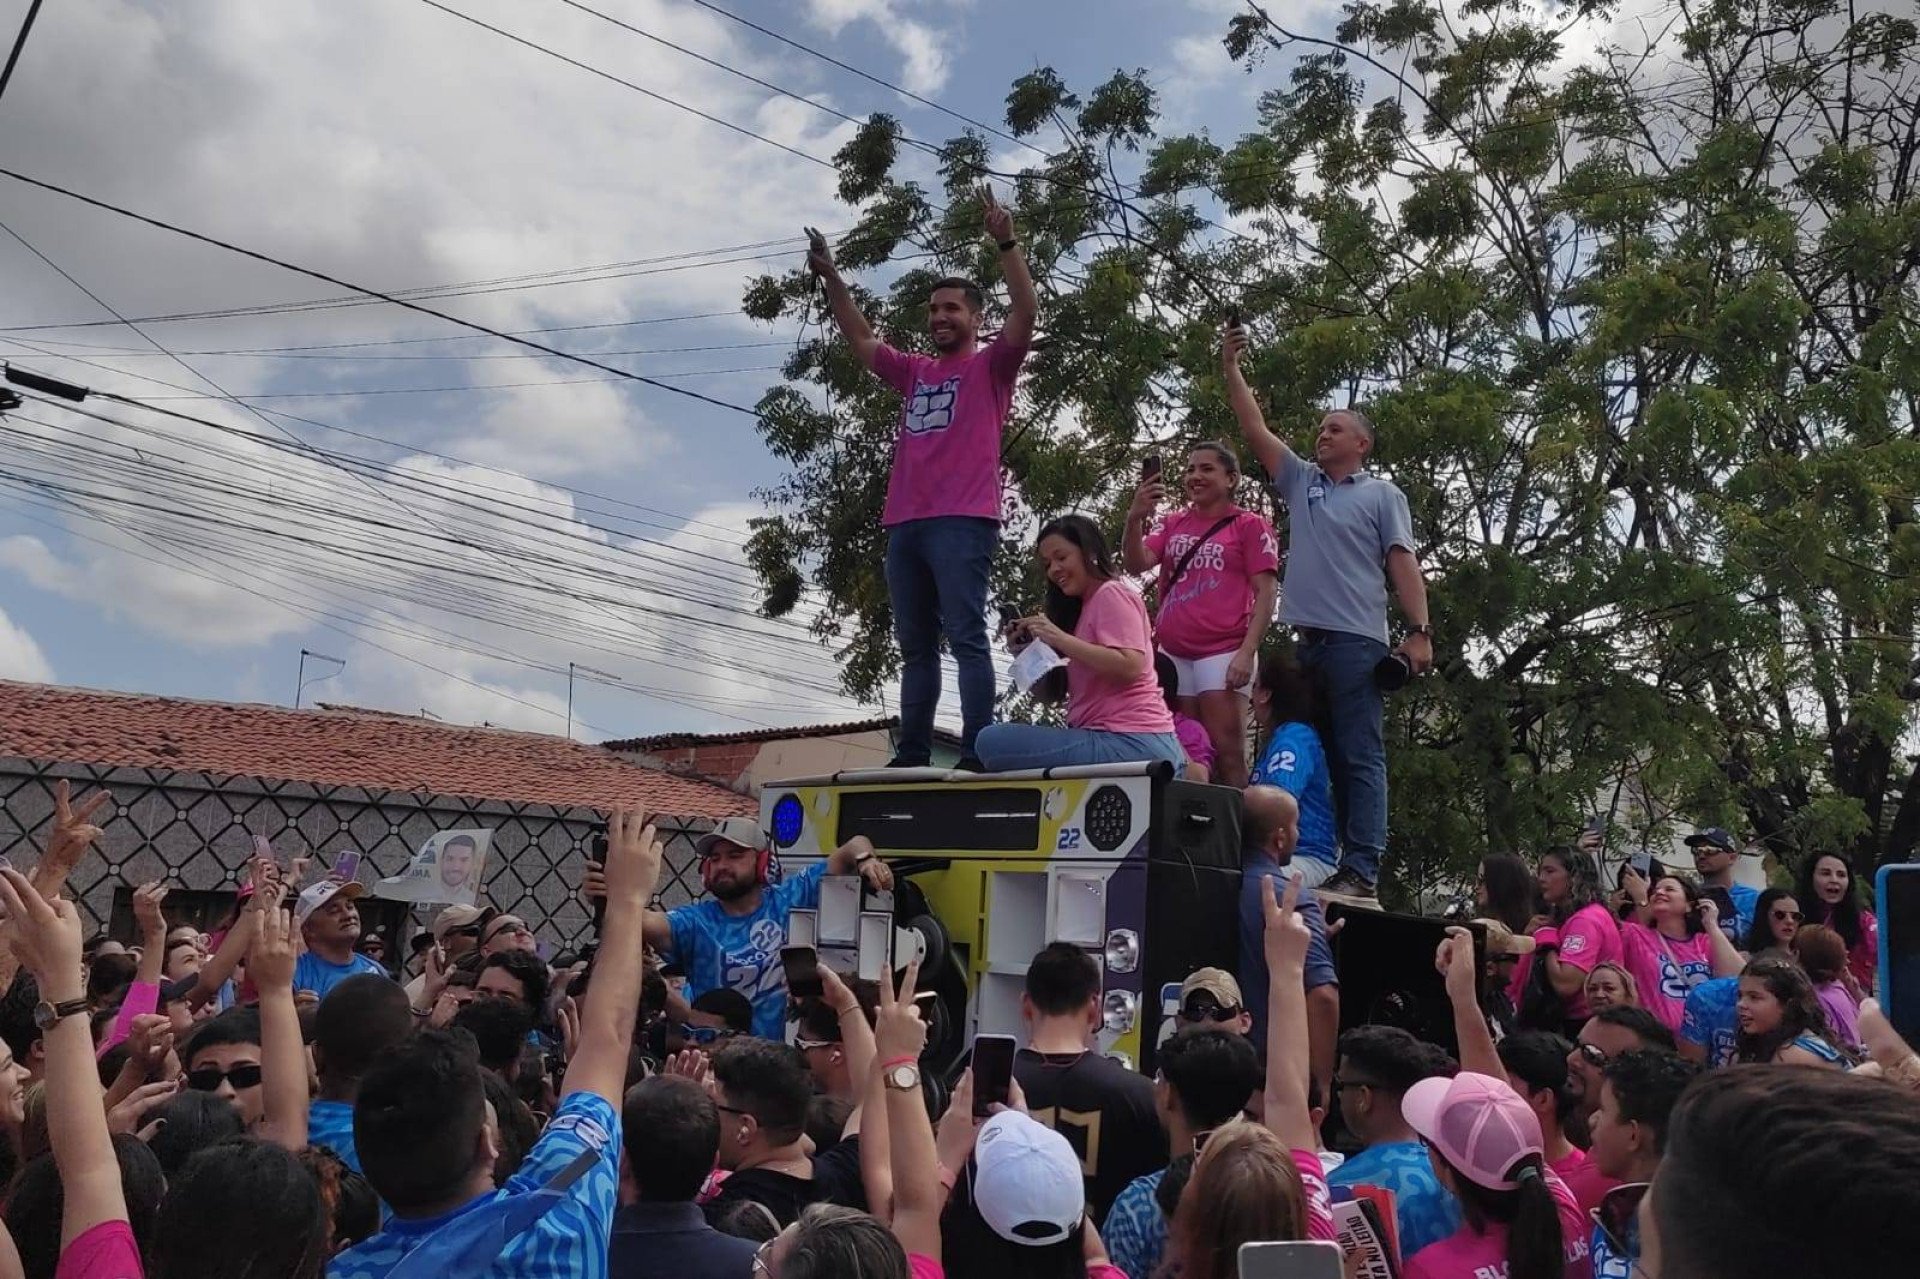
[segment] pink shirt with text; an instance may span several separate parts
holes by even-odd
[[[1476,1232],[1470,1225],[1414,1254],[1404,1266],[1403,1279],[1507,1279],[1510,1270],[1507,1247],[1508,1225],[1490,1220],[1483,1231]],[[1591,1279],[1591,1261],[1588,1254],[1591,1226],[1569,1188],[1551,1171],[1544,1177],[1556,1203],[1564,1241],[1565,1279]]]
[[[1067,669],[1068,694],[1068,722],[1071,727],[1123,733],[1171,734],[1175,731],[1172,716],[1162,696],[1150,656],[1153,650],[1151,630],[1142,598],[1127,584],[1116,579],[1101,583],[1083,603],[1081,615],[1073,633],[1076,639],[1104,647],[1137,652],[1148,658],[1137,676],[1124,681],[1101,675],[1083,661],[1069,661]]]
[[[1272,619],[1252,619],[1256,576],[1262,573],[1278,573],[1277,538],[1268,519],[1236,507],[1234,521],[1201,542],[1201,538],[1225,515],[1204,516],[1188,508],[1172,513],[1143,541],[1159,560],[1157,634],[1160,647],[1173,656],[1191,660],[1237,650],[1254,624],[1264,630]],[[1198,545],[1178,581],[1169,581],[1173,569]]]
[[[1622,963],[1623,955],[1618,922],[1603,903],[1592,903],[1576,912],[1558,931],[1558,950],[1560,961],[1586,975],[1603,962]],[[1508,992],[1518,1008],[1537,955],[1523,956]],[[1566,1014],[1571,1019],[1584,1019],[1591,1014],[1583,990],[1563,1000]]]
[[[1306,1237],[1311,1240],[1337,1241],[1337,1231],[1333,1217],[1331,1194],[1322,1162],[1316,1152],[1296,1148],[1289,1151],[1303,1184],[1307,1221]]]
[[[997,520],[1001,518],[1000,437],[1011,408],[1017,375],[1028,349],[995,339],[969,354],[941,359],[902,352],[883,343],[875,350],[874,372],[904,397],[882,522],[887,528],[911,520],[944,516],[968,516]]]
[[[1638,988],[1640,1003],[1661,1020],[1670,1030],[1679,1030],[1687,993],[1713,975],[1711,938],[1704,932],[1678,940],[1637,922],[1627,921],[1619,926],[1626,970],[1633,975]]]

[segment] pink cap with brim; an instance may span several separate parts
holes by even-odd
[[[1520,1184],[1512,1174],[1521,1160],[1530,1155],[1544,1156],[1544,1142],[1537,1117],[1526,1102],[1505,1081],[1465,1070],[1451,1078],[1435,1077],[1419,1081],[1402,1096],[1401,1109],[1406,1122],[1459,1173],[1481,1186],[1495,1190],[1512,1190]]]

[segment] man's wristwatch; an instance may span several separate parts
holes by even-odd
[[[920,1088],[920,1071],[918,1065],[912,1062],[901,1062],[888,1067],[883,1073],[883,1081],[886,1087],[902,1091],[914,1091]]]
[[[1007,240],[998,242],[998,248],[1001,253],[1011,251],[1019,246],[1018,238],[1011,238]]]
[[[1422,623],[1420,624],[1411,624],[1406,628],[1409,635],[1423,635],[1429,638],[1433,637],[1434,631],[1431,623]]]
[[[43,1032],[51,1031],[61,1020],[88,1012],[89,1005],[85,997],[54,1003],[43,1000],[36,1005],[33,1012],[33,1020],[36,1027]]]

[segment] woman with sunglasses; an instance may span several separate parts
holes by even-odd
[[[1803,921],[1803,914],[1798,900],[1793,890],[1771,887],[1762,892],[1757,900],[1753,919],[1740,948],[1750,957],[1771,949],[1790,950],[1795,933]]]
[[[1717,905],[1689,878],[1667,874],[1651,884],[1631,866],[1624,871],[1623,884],[1634,906],[1634,917],[1622,922],[1620,931],[1626,968],[1634,975],[1643,1006],[1653,1012],[1671,1031],[1679,1029],[1688,993],[1711,977],[1737,975],[1744,962],[1719,926]]]
[[[1847,944],[1850,971],[1863,994],[1873,994],[1877,962],[1877,921],[1873,912],[1862,907],[1852,867],[1844,857],[1829,853],[1812,856],[1803,866],[1795,894],[1808,923],[1822,924],[1835,930]]]
[[[1762,959],[1750,962],[1738,980],[1736,1060],[1741,1063],[1772,1063],[1845,1068],[1844,1056],[1830,1038],[1826,1018],[1805,972],[1796,964],[1788,960]]]

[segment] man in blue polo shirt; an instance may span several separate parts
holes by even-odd
[[[1239,365],[1247,341],[1244,329],[1229,328],[1224,341],[1223,368],[1231,402],[1247,442],[1271,478],[1273,494],[1287,505],[1289,541],[1279,620],[1298,632],[1297,657],[1325,688],[1330,713],[1329,758],[1342,835],[1341,869],[1317,890],[1324,895],[1372,905],[1386,838],[1387,807],[1383,700],[1378,669],[1389,656],[1387,589],[1390,582],[1408,622],[1406,637],[1396,650],[1411,675],[1422,675],[1433,663],[1432,631],[1406,497],[1394,484],[1364,469],[1375,443],[1374,426],[1354,408],[1329,411],[1319,425],[1313,462],[1301,458],[1269,428]]]
[[[1735,882],[1734,869],[1742,850],[1729,832],[1722,828],[1714,827],[1700,830],[1686,839],[1685,844],[1692,849],[1697,873],[1706,896],[1720,897],[1720,927],[1737,947],[1743,946],[1752,922],[1760,894],[1760,890]]]

